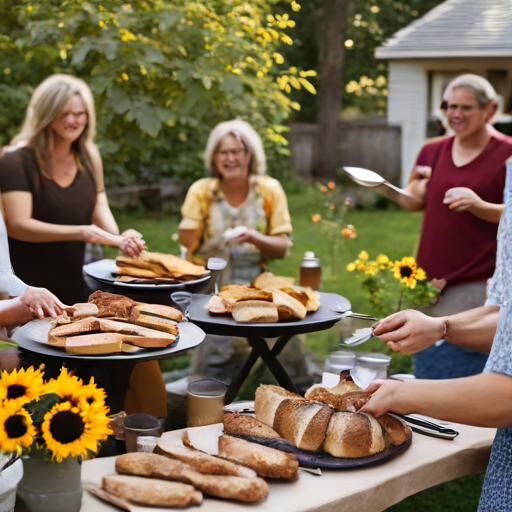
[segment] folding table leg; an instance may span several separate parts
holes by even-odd
[[[281,386],[289,391],[299,394],[297,389],[281,364],[276,358],[277,354],[270,350],[266,342],[263,338],[248,338],[249,343],[257,352],[276,379]],[[278,339],[279,346],[281,350],[284,346]]]
[[[257,350],[253,348],[250,353],[246,360],[230,384],[226,393],[225,400],[226,405],[231,403],[235,398],[240,388],[249,375],[252,368],[256,362],[259,356]]]

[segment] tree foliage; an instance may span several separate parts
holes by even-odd
[[[171,176],[190,181],[203,173],[201,154],[209,131],[217,122],[239,117],[251,123],[262,136],[267,150],[272,154],[287,153],[283,122],[293,109],[300,109],[299,103],[290,99],[291,89],[305,89],[309,94],[316,92],[308,78],[317,73],[290,66],[284,66],[280,48],[293,43],[286,31],[296,25],[292,18],[301,6],[292,0],[277,5],[279,0],[204,0],[196,2],[187,0],[136,0],[128,4],[115,0],[35,0],[0,0],[0,102],[3,112],[0,122],[0,142],[5,145],[19,129],[33,88],[51,73],[64,72],[81,77],[89,84],[95,97],[98,120],[98,142],[104,159],[107,185],[156,180],[161,177]]]
[[[442,2],[444,0],[351,0],[348,21],[343,39],[346,50],[343,74],[343,109],[358,114],[384,114],[387,106],[387,89],[388,63],[374,58],[375,48],[383,44],[385,40]],[[318,51],[319,43],[324,34],[323,28],[319,21],[326,0],[309,0],[302,4],[302,8],[297,17],[297,26],[289,31],[295,44],[282,51],[286,59],[300,62],[309,69],[319,70]],[[314,122],[316,110],[316,98],[307,98],[298,90],[293,97],[303,105],[302,111],[294,115],[296,120]]]

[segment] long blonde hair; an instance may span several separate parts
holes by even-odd
[[[70,98],[76,95],[80,97],[84,104],[87,113],[88,121],[83,131],[77,140],[73,142],[72,146],[77,156],[79,169],[88,172],[99,186],[91,156],[92,152],[97,151],[93,142],[96,130],[96,120],[94,102],[90,89],[83,80],[67,74],[56,74],[47,78],[35,89],[27,109],[26,116],[20,133],[13,138],[11,145],[19,147],[25,146],[33,149],[42,174],[45,178],[51,178],[51,161],[54,143],[53,131],[50,125],[55,120]]]

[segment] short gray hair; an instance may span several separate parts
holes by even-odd
[[[211,132],[209,136],[205,151],[204,158],[206,170],[216,178],[218,174],[213,162],[213,158],[219,145],[224,138],[229,135],[233,135],[243,143],[248,151],[252,156],[249,168],[249,173],[263,175],[266,171],[266,159],[261,138],[248,122],[240,120],[233,120],[219,123]]]
[[[447,100],[450,93],[455,89],[466,89],[473,93],[476,101],[481,108],[488,106],[492,101],[496,101],[497,94],[494,88],[489,81],[481,76],[474,74],[463,74],[452,80],[448,85],[443,95],[443,99]]]

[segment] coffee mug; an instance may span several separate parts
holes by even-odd
[[[194,427],[220,423],[223,421],[223,411],[225,396],[228,388],[226,384],[215,379],[208,378],[191,382],[187,387],[187,427]]]

